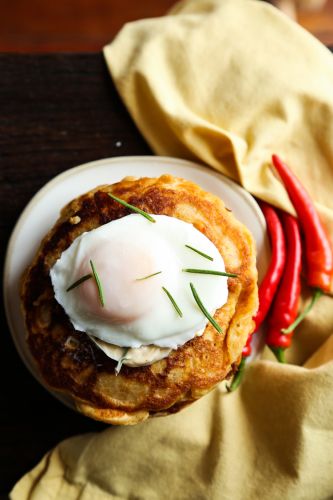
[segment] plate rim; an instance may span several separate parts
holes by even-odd
[[[33,370],[20,346],[18,339],[14,333],[16,330],[12,321],[9,304],[9,294],[7,292],[10,276],[10,272],[13,255],[12,249],[13,249],[21,228],[24,224],[26,219],[33,208],[50,188],[81,172],[92,168],[115,163],[119,164],[131,162],[140,163],[154,162],[163,163],[170,163],[174,166],[192,167],[206,174],[210,174],[218,178],[222,177],[224,182],[232,189],[238,191],[249,203],[256,214],[264,234],[266,233],[266,222],[263,214],[258,204],[252,195],[239,184],[235,181],[224,174],[202,163],[197,163],[193,161],[169,156],[147,155],[130,155],[128,156],[116,156],[103,158],[80,164],[65,170],[54,176],[48,181],[32,196],[19,215],[17,220],[10,234],[5,254],[3,272],[3,290],[4,306],[6,318],[9,328],[9,332],[19,356],[30,373],[46,390],[71,409],[75,409],[72,398],[59,390],[48,387],[38,372],[38,370]]]
[[[139,161],[141,162],[152,161],[173,162],[185,166],[198,168],[204,172],[212,174],[218,177],[221,175],[230,187],[240,190],[247,200],[252,206],[256,212],[262,225],[263,230],[266,231],[266,223],[263,214],[253,196],[234,180],[222,173],[208,166],[188,160],[166,156],[148,155],[133,155],[131,156],[109,157],[81,164],[66,170],[56,175],[44,184],[32,197],[25,206],[19,216],[13,228],[9,238],[5,255],[5,264],[4,269],[6,269],[7,259],[9,256],[9,250],[13,243],[19,228],[24,222],[24,218],[27,218],[28,213],[44,194],[44,191],[48,191],[53,184],[55,185],[68,177],[74,175],[80,171],[87,170],[93,166],[97,166],[110,163],[125,163],[131,161]]]

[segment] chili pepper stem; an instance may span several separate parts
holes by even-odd
[[[285,356],[285,350],[280,347],[271,347],[270,345],[270,348],[273,353],[279,362],[280,363],[286,363]]]
[[[318,300],[324,293],[321,289],[317,288],[314,291],[310,302],[304,310],[300,313],[292,324],[287,328],[281,330],[281,332],[285,334],[289,334],[293,332],[296,327],[300,324],[313,307]]]
[[[237,373],[235,374],[231,383],[231,384],[226,386],[226,388],[228,392],[232,392],[238,388],[242,380],[244,375],[246,362],[246,358],[242,357],[241,361],[239,365]]]

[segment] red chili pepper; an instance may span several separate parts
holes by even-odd
[[[300,277],[302,261],[302,256],[301,239],[298,221],[292,216],[286,213],[282,213],[281,218],[285,233],[287,246],[288,257],[280,284],[274,300],[268,322],[268,328],[266,336],[266,343],[273,351],[280,362],[284,362],[284,350],[291,345],[291,334],[284,334],[281,330],[288,328],[294,321],[297,315],[300,297],[301,287]]]
[[[257,331],[259,327],[264,320],[272,303],[284,269],[286,258],[286,252],[285,239],[283,229],[277,213],[274,208],[264,202],[260,202],[260,206],[266,220],[268,233],[270,238],[271,248],[271,261],[267,272],[259,288],[259,308],[255,318],[254,316],[255,327],[254,331]]]
[[[227,386],[227,390],[230,392],[236,389],[239,385],[243,376],[246,360],[246,358],[250,356],[252,351],[251,344],[253,333],[257,331],[259,327],[264,320],[272,303],[273,299],[281,278],[285,264],[286,258],[286,252],[285,239],[283,229],[277,213],[274,208],[264,202],[260,202],[260,207],[265,217],[271,245],[271,262],[264,278],[259,288],[259,307],[254,319],[255,327],[253,332],[249,335],[245,346],[242,351],[242,357],[241,362],[230,386]]]
[[[252,334],[253,336],[252,332],[248,337],[246,344],[243,349],[242,352],[242,357],[245,358],[250,356],[252,352],[251,342],[252,340]]]
[[[306,247],[305,251],[307,266],[307,281],[309,286],[320,289],[325,292],[329,292],[331,287],[333,274],[333,258],[332,247],[325,229],[322,223],[311,199],[308,193],[298,179],[289,168],[277,155],[273,155],[272,158],[273,163],[281,178],[287,190],[289,196],[297,213],[300,224],[305,236]]]

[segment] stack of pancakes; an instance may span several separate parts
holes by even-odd
[[[234,372],[241,358],[242,349],[254,327],[252,319],[258,306],[257,289],[256,251],[252,236],[243,224],[238,221],[218,197],[206,192],[194,183],[168,175],[164,175],[159,178],[139,178],[127,177],[114,185],[100,186],[77,198],[64,207],[56,224],[44,238],[31,265],[27,270],[22,281],[21,296],[27,331],[27,342],[44,380],[53,389],[64,392],[72,397],[79,411],[95,419],[114,424],[131,425],[154,416],[174,413],[201,397]],[[131,212],[122,205],[114,203],[107,193],[111,193],[131,204],[151,214],[161,214],[180,219],[191,224],[213,242],[223,257],[227,273],[237,273],[237,278],[228,278],[228,302],[215,312],[214,318],[223,330],[219,334],[209,322],[203,334],[194,338],[170,353],[168,357],[150,365],[135,368],[123,366],[119,375],[114,374],[116,363],[102,352],[89,338],[87,334],[75,330],[65,312],[55,299],[49,273],[55,262],[80,234],[127,215]]]

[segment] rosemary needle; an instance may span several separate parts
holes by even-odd
[[[215,275],[227,277],[238,277],[238,275],[237,274],[224,272],[212,270],[198,269],[182,269],[183,272],[198,274],[202,274]]]
[[[190,283],[191,290],[194,298],[199,308],[209,321],[219,333],[222,333],[222,329],[214,319],[209,313],[203,304],[200,298],[197,293],[196,289],[192,283]]]
[[[125,207],[143,216],[151,222],[156,222],[156,220],[150,215],[146,212],[132,205],[117,197],[110,193],[107,193],[111,198],[119,203]]]
[[[157,275],[162,273],[162,271],[158,271],[158,272],[151,274],[141,278],[138,278],[134,281],[141,281]]]
[[[85,275],[76,281],[67,288],[66,292],[67,292],[75,288],[85,281],[91,278],[92,276],[92,274],[90,273],[86,275]]]
[[[172,296],[168,290],[164,287],[162,287],[163,291],[165,292],[175,309],[179,316],[182,317],[183,315],[181,310]]]
[[[104,307],[105,303],[103,291],[101,282],[98,275],[92,260],[90,260],[90,264],[97,287],[100,300],[102,307]]]
[[[186,244],[185,247],[186,247],[190,249],[203,257],[211,261],[215,260],[212,258],[214,257],[212,257],[197,249],[191,246]]]

